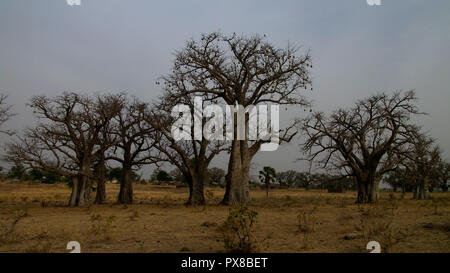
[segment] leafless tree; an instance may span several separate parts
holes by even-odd
[[[435,140],[420,131],[415,131],[411,140],[411,144],[412,148],[410,153],[406,154],[407,158],[403,164],[406,168],[406,174],[407,178],[413,184],[414,190],[413,199],[417,199],[420,200],[429,198],[429,191],[431,184],[431,180],[438,171],[439,165],[441,161],[441,152],[438,146],[434,144]]]
[[[296,186],[294,185],[300,186],[303,177],[302,173],[292,170],[290,170],[286,171],[277,173],[277,179],[281,186],[285,186],[289,187]]]
[[[71,178],[73,183],[71,196],[69,202],[69,206],[82,206],[91,204],[92,165],[100,150],[99,139],[106,122],[115,114],[114,105],[110,105],[108,112],[101,112],[99,106],[93,97],[74,93],[66,93],[62,95],[53,97],[41,96],[34,96],[29,105],[33,109],[35,116],[39,118],[39,122],[35,128],[26,129],[23,135],[18,137],[8,144],[8,159],[13,160],[19,160],[31,167],[54,172]]]
[[[133,202],[132,172],[134,168],[139,168],[144,165],[159,162],[152,157],[151,152],[157,140],[150,137],[155,130],[149,122],[147,117],[150,113],[149,108],[149,104],[141,101],[134,97],[132,98],[125,98],[123,106],[113,120],[114,122],[112,133],[117,139],[114,150],[107,152],[106,160],[114,160],[122,164],[123,171],[118,198],[119,203],[129,204]]]
[[[447,192],[449,187],[450,175],[450,163],[446,162],[442,159],[441,159],[438,166],[437,171],[436,178],[439,184],[439,186],[443,192]]]
[[[301,94],[302,89],[312,89],[309,71],[311,60],[309,53],[297,56],[298,48],[290,45],[284,49],[277,48],[258,35],[248,37],[241,35],[226,35],[216,32],[203,35],[200,41],[192,40],[187,42],[184,48],[176,53],[172,73],[164,77],[165,87],[175,97],[185,96],[189,94],[211,94],[211,100],[231,105],[240,105],[244,107],[261,104],[281,104],[308,105],[308,101]],[[239,140],[237,136],[237,113],[235,109],[234,114],[234,139],[231,146],[230,157],[226,179],[227,183],[223,204],[232,204],[250,202],[249,183],[249,170],[252,159],[263,143],[271,141],[266,139],[250,141],[247,133],[244,140]],[[293,125],[280,132],[280,141],[290,141],[296,132]],[[247,112],[245,119],[245,129],[248,128],[249,117]]]
[[[306,137],[306,141],[302,147],[308,161],[317,163],[322,167],[338,170],[349,176],[356,177],[358,193],[357,203],[374,202],[377,198],[378,184],[383,174],[395,169],[410,151],[409,144],[413,133],[419,129],[409,123],[412,114],[420,114],[415,103],[417,99],[414,91],[403,92],[396,92],[392,95],[382,94],[374,95],[356,102],[353,107],[346,109],[338,109],[328,116],[321,112],[316,112],[302,120],[302,130]]]
[[[150,117],[149,121],[156,130],[153,138],[157,141],[155,146],[159,153],[158,155],[154,155],[154,159],[160,161],[165,161],[177,167],[182,173],[189,187],[189,198],[186,205],[205,205],[204,190],[204,185],[208,177],[208,167],[213,158],[221,152],[229,149],[223,141],[210,141],[205,138],[201,140],[195,140],[193,130],[191,130],[191,140],[182,140],[176,141],[172,135],[171,128],[176,119],[171,115],[170,111],[173,106],[178,103],[183,103],[190,106],[192,120],[194,116],[194,106],[188,95],[176,100],[170,99],[170,92],[153,108],[153,113]],[[207,120],[203,119],[203,125]]]
[[[220,168],[214,167],[208,170],[210,178],[210,181],[213,183],[219,184],[222,183],[226,175],[224,170]]]
[[[103,122],[103,126],[100,132],[98,140],[98,148],[94,164],[94,178],[97,182],[95,204],[103,204],[106,200],[105,174],[106,168],[106,153],[110,148],[116,146],[119,140],[117,135],[113,133],[117,128],[117,124],[113,123],[113,117],[120,113],[120,111],[124,106],[126,98],[125,94],[113,94],[115,95],[97,96],[97,110],[100,118]]]
[[[178,167],[176,167],[170,171],[169,174],[173,179],[176,182],[185,182],[185,178],[183,174]]]
[[[0,127],[1,129],[2,125],[12,117],[16,115],[12,113],[11,114],[11,110],[12,106],[6,103],[8,96],[3,94],[0,94]],[[13,136],[13,132],[9,130],[0,129],[0,133],[3,133],[11,136],[12,134]]]
[[[29,168],[42,170],[56,173],[62,176],[69,178],[73,181],[78,179],[78,168],[76,163],[73,159],[71,154],[69,157],[66,153],[70,151],[63,148],[58,139],[44,130],[38,127],[25,129],[21,135],[17,135],[8,143],[6,148],[7,152],[5,159],[11,162],[21,162]]]

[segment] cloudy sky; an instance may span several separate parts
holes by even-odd
[[[7,123],[6,127],[19,130],[34,123],[33,117],[25,105],[32,95],[41,94],[56,95],[66,91],[93,92],[124,91],[146,100],[155,99],[162,90],[154,84],[157,78],[168,73],[174,51],[182,47],[187,39],[198,37],[202,33],[220,30],[225,33],[264,34],[277,46],[284,47],[290,42],[311,50],[313,58],[313,80],[314,92],[308,95],[314,102],[314,109],[330,111],[338,107],[351,105],[353,101],[377,92],[416,89],[420,101],[419,107],[430,115],[415,119],[439,142],[446,158],[450,160],[450,107],[450,0],[382,0],[382,6],[369,6],[365,0],[320,0],[264,1],[258,0],[234,1],[188,0],[181,1],[119,0],[81,0],[81,6],[68,6],[65,0],[1,0],[0,5],[0,92],[9,94],[9,103],[14,105],[14,112],[20,114]],[[259,153],[255,159],[255,170],[269,164],[280,171],[290,169],[302,170],[306,168],[304,163],[294,161],[300,156],[298,142],[280,148],[277,152]],[[218,158],[213,164],[225,168],[225,158]],[[285,120],[292,114],[281,113],[281,118]],[[152,167],[146,167],[145,174],[150,174]],[[1,136],[1,141],[7,141],[7,136]],[[304,112],[298,109],[298,116]]]

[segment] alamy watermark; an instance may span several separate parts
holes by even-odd
[[[370,6],[378,6],[382,5],[381,2],[381,0],[367,0],[367,4]]]
[[[269,105],[251,105],[244,107],[241,105],[224,105],[212,104],[208,105],[203,108],[203,98],[197,95],[194,99],[193,114],[189,105],[179,104],[173,107],[171,112],[171,116],[176,119],[171,128],[171,132],[175,141],[184,140],[202,140],[204,136],[206,140],[229,141],[234,140],[235,134],[237,140],[250,140],[252,141],[261,140],[267,141],[261,145],[260,151],[277,151],[279,144],[279,105],[270,105],[270,126],[268,123],[269,109]],[[248,116],[248,122],[246,122],[246,116]],[[234,124],[235,118],[236,113],[236,124]],[[207,121],[203,124],[204,119]]]
[[[66,0],[66,3],[71,6],[75,6],[73,5],[80,6],[81,4],[81,0]]]

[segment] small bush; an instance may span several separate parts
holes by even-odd
[[[222,233],[223,240],[225,249],[229,252],[238,253],[249,253],[257,251],[257,241],[254,235],[255,231],[255,226],[257,221],[257,217],[258,213],[249,209],[244,206],[234,209],[230,208],[228,218],[220,229]]]
[[[213,201],[214,199],[214,192],[210,190],[207,189],[205,192],[205,196],[208,201]]]
[[[116,219],[117,218],[113,215],[112,215],[108,217],[103,217],[99,214],[91,213],[90,216],[90,220],[91,224],[90,233],[96,236],[100,239],[107,240],[112,240],[113,238],[113,232],[115,228],[114,223]]]
[[[396,202],[392,202],[384,207],[377,205],[371,205],[365,208],[360,207],[360,230],[362,230],[366,242],[374,240],[380,243],[383,252],[388,253],[393,251],[395,246],[404,238],[404,234],[398,226],[394,222],[397,215],[397,209],[398,207]]]

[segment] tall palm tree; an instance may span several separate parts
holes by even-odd
[[[259,177],[261,180],[261,181],[265,183],[266,189],[266,194],[268,198],[268,196],[270,187],[272,182],[275,181],[276,177],[276,173],[275,169],[269,166],[265,166],[262,171],[259,172]]]

